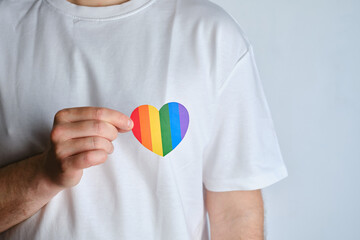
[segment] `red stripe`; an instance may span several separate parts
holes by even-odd
[[[134,127],[133,127],[132,131],[134,135],[138,140],[141,144],[142,140],[141,142],[141,134],[140,123],[139,112],[139,108],[136,108],[132,113],[130,118],[131,118],[134,123]]]

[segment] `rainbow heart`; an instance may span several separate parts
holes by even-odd
[[[185,135],[189,124],[189,115],[187,109],[182,104],[175,102],[169,102],[161,107],[160,112],[153,105],[142,105],[136,108],[132,113],[130,117],[134,121],[134,126],[132,130],[133,134],[142,145],[153,152],[161,156],[165,156],[174,149],[181,142]]]

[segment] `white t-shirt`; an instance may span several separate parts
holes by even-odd
[[[104,164],[86,169],[79,184],[56,195],[49,203],[30,218],[0,235],[0,239],[34,239],[38,240],[61,239],[87,240],[92,239],[162,239],[167,240],[208,239],[204,198],[204,188],[214,191],[246,190],[264,188],[286,177],[288,173],[282,157],[271,116],[259,76],[251,45],[234,18],[217,5],[207,0],[131,0],[122,4],[105,7],[92,7],[78,6],[63,0],[1,0],[0,8],[0,167],[42,152],[47,148],[54,115],[59,109],[83,106],[100,106],[114,109],[134,118],[140,117],[138,132],[119,133],[118,137],[113,143],[115,149]],[[163,105],[165,113],[159,117],[170,117],[170,128],[171,138],[156,139],[148,133],[167,127],[161,121],[156,125],[146,124],[145,118],[152,119]],[[151,150],[146,144],[160,144],[163,149]],[[145,144],[138,140],[141,133],[147,139]],[[169,150],[162,156],[161,151],[170,146]]]

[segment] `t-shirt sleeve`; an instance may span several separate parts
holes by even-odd
[[[288,176],[288,172],[283,160],[269,107],[264,92],[255,60],[252,47],[250,44],[243,55],[237,61],[228,76],[218,84],[213,104],[214,112],[211,126],[209,129],[211,136],[204,149],[203,168],[203,182],[207,190],[214,191],[252,190],[264,188]]]

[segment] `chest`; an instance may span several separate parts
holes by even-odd
[[[193,44],[175,40],[177,36],[165,37],[170,31],[165,27],[158,30],[158,35],[151,34],[147,31],[133,32],[126,28],[118,29],[111,27],[107,30],[114,33],[110,35],[96,35],[100,26],[83,26],[79,23],[70,30],[66,28],[55,31],[43,26],[43,32],[30,34],[26,40],[19,37],[14,44],[15,52],[9,55],[8,69],[1,73],[0,84],[0,92],[2,101],[0,134],[2,143],[0,151],[8,154],[7,159],[15,159],[34,153],[42,151],[48,142],[48,137],[52,127],[53,116],[59,110],[64,108],[84,106],[98,106],[112,108],[130,116],[131,112],[140,105],[146,104],[151,105],[159,109],[168,102],[178,102],[185,106],[189,114],[190,121],[188,134],[193,141],[200,142],[207,131],[206,121],[210,116],[208,103],[211,99],[210,91],[211,87],[210,66],[201,54],[194,52]],[[23,153],[19,153],[18,148],[25,149]]]

